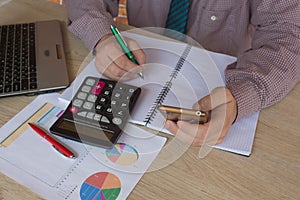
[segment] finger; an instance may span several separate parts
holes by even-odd
[[[201,146],[207,144],[211,145],[211,144],[215,145],[218,138],[219,134],[215,135],[215,138],[208,134],[210,133],[208,130],[208,129],[210,125],[209,123],[199,125],[197,124],[191,124],[186,122],[180,121],[178,121],[177,124],[180,130],[182,131],[191,137],[195,138],[192,145],[195,146]]]
[[[126,72],[121,69],[117,68],[119,67],[107,57],[105,56],[100,56],[98,53],[96,56],[95,64],[96,68],[99,72],[112,79],[113,80],[117,80]]]
[[[178,121],[177,123],[177,127],[191,137],[195,137],[197,134],[197,133],[201,132],[205,132],[205,126],[203,125],[196,124],[192,124],[188,122],[184,121]],[[202,131],[200,130],[203,129]]]
[[[143,68],[143,67],[139,65],[137,65],[130,60],[123,54],[123,55],[114,60],[114,63],[121,69],[127,73],[137,74],[144,69]]]
[[[108,57],[100,54],[97,54],[95,64],[99,72],[104,74],[105,75],[114,80],[117,80],[122,79],[123,81],[132,79],[137,77],[137,72],[136,72],[133,70],[129,72],[123,69],[115,62]],[[127,60],[127,56],[123,55],[124,59]]]
[[[143,64],[145,64],[146,60],[146,55],[145,53],[136,41],[129,39],[128,40],[128,46],[129,48],[132,52],[140,65]]]
[[[126,42],[128,46],[128,47],[133,54],[137,61],[138,61],[139,65],[142,65],[145,64],[146,60],[146,55],[145,53],[136,41],[129,38],[125,38]],[[140,66],[140,71],[144,69]]]
[[[109,38],[104,41],[97,46],[97,56],[104,58],[104,57],[108,57],[111,62],[115,62],[118,59],[123,58],[125,61],[124,63],[121,63],[120,61],[120,66],[125,64],[126,62],[126,58],[122,49],[115,39],[111,38]],[[121,60],[122,62],[122,59]]]
[[[228,119],[226,116],[226,112],[225,112],[227,104],[225,104],[213,110],[212,115],[213,115],[209,123],[205,124],[207,127],[207,131],[203,134],[205,135],[202,142],[202,146],[199,152],[199,156],[202,158],[206,156],[211,150],[211,147],[215,146],[217,144],[221,143],[225,137],[231,125],[232,124],[228,123]]]
[[[114,80],[125,81],[130,80],[137,77],[138,75],[135,73],[129,73],[121,69],[117,66],[114,64],[113,64],[103,73],[107,76],[113,79]]]
[[[112,73],[110,69],[109,71],[110,68],[107,68],[103,73],[104,75],[115,81],[119,81],[120,80],[122,76],[118,75],[120,74]]]
[[[203,144],[205,136],[206,131],[206,127],[203,125],[195,124],[191,124],[187,122],[182,121],[178,121],[177,124],[180,130],[186,134],[189,138],[193,138],[192,145],[195,146],[200,146]]]
[[[169,131],[175,135],[176,135],[179,130],[179,128],[176,123],[170,120],[166,120],[164,123],[164,127],[169,130]]]
[[[195,145],[200,146],[202,141],[197,135],[197,132],[198,128],[195,128],[194,125],[188,123],[184,121],[182,125],[182,121],[178,121],[178,123],[168,120],[166,120],[165,124],[165,128],[167,128],[170,132],[174,134],[176,138],[187,145]],[[190,129],[185,127],[183,131],[182,127],[187,126],[191,126],[192,125],[192,126]]]
[[[218,114],[218,117],[216,117],[216,123],[221,124],[223,124],[222,130],[220,136],[219,134],[218,139],[216,143],[219,144],[223,141],[226,135],[231,127],[232,124],[235,119],[236,113],[236,107],[234,103],[236,102],[232,101],[224,105],[224,107],[222,106],[218,107],[220,108],[215,109],[218,113],[223,112],[225,112],[225,118],[224,120],[224,115]]]
[[[145,53],[139,45],[135,40],[128,39],[128,46],[129,48],[136,58],[138,60],[139,64],[144,64],[146,60],[146,55]]]
[[[146,63],[146,56],[145,52],[141,49],[137,50],[132,51],[132,52],[137,60],[140,66],[141,65],[142,65]]]

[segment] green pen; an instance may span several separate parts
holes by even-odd
[[[132,53],[129,49],[125,41],[122,37],[120,33],[116,27],[113,27],[111,24],[111,30],[118,43],[121,47],[123,51],[128,58],[129,59],[134,63],[138,65],[140,64],[138,62]],[[139,72],[138,74],[143,80],[144,78],[144,77],[142,73],[143,72]]]

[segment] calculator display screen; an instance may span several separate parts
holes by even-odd
[[[107,131],[102,130],[100,127],[93,127],[80,124],[73,121],[62,119],[58,124],[56,128],[57,129],[61,130],[61,132],[64,132],[64,136],[68,136],[72,139],[80,140],[82,142],[90,143],[92,137],[93,143],[99,143],[100,147],[102,143],[112,143],[109,141],[113,138],[113,134]]]

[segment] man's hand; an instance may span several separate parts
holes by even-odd
[[[176,123],[167,119],[165,123],[165,128],[166,128],[180,139],[194,146],[200,146],[204,144],[213,145],[221,143],[229,130],[236,117],[237,113],[237,108],[236,101],[230,91],[227,88],[221,87],[213,90],[210,95],[206,96],[193,105],[193,109],[198,109],[202,111],[211,111],[211,118],[209,122],[204,124],[192,124],[188,122],[184,121],[179,121]]]
[[[139,72],[143,70],[142,64],[144,64],[146,59],[146,55],[140,47],[137,42],[128,38],[124,38],[129,48],[132,52],[140,65],[137,65],[130,61],[124,53],[121,48],[112,34],[108,34],[101,39],[97,45],[95,49],[96,54],[95,60],[95,64],[98,71],[113,80],[120,80],[124,81],[132,79],[137,77]]]

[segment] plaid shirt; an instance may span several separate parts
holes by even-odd
[[[237,101],[238,111],[237,120],[278,102],[295,86],[300,79],[300,0],[191,0],[187,34],[198,42],[206,49],[217,52],[237,56],[237,61],[228,66],[225,72],[226,85],[230,90]],[[103,35],[110,33],[110,26],[113,22],[113,17],[117,16],[118,9],[117,0],[65,0],[69,15],[69,30],[81,39],[90,51]],[[138,27],[164,27],[167,17],[169,7],[171,0],[127,0],[128,24]]]

